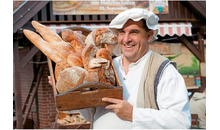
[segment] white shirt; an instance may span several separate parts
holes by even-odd
[[[148,51],[143,57],[136,62],[129,65],[129,70],[127,76],[122,65],[122,59],[123,55],[118,57],[113,60],[115,67],[119,76],[120,81],[123,87],[123,95],[126,100],[133,106],[133,118],[132,122],[128,121],[122,120],[111,110],[106,110],[105,107],[97,107],[96,112],[94,118],[94,123],[93,128],[104,128],[113,129],[115,128],[120,129],[124,128],[125,129],[133,128],[134,129],[143,129],[141,128],[147,129],[152,128],[156,129],[156,128],[160,129],[167,128],[171,129],[174,128],[178,129],[183,128],[190,128],[191,121],[187,91],[184,81],[182,77],[178,72],[172,65],[168,65],[164,72],[158,85],[157,97],[157,101],[159,108],[159,110],[152,109],[148,108],[137,108],[136,104],[138,89],[143,69],[146,62],[151,52],[152,51]],[[90,109],[84,109],[80,110],[80,112],[84,118],[90,121],[92,118],[92,113],[93,109],[89,108]]]

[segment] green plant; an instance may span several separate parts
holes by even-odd
[[[166,57],[170,60],[174,60],[172,59],[179,57],[179,54],[174,56],[170,56]]]
[[[192,62],[191,66],[185,66],[179,67],[178,65],[179,69],[178,70],[181,75],[194,75],[196,71],[197,76],[200,75],[199,70],[199,62],[195,56],[193,55],[191,55],[191,58]]]

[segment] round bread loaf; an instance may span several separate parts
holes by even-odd
[[[84,69],[80,67],[76,66],[72,66],[74,67],[67,68],[62,71],[59,76],[56,84],[56,87],[59,93],[62,93],[69,90],[74,87],[75,87],[80,84],[83,83],[88,82],[88,72]]]
[[[65,69],[71,67],[67,62],[68,61],[64,59],[56,63],[55,68],[55,77],[56,81],[57,81],[59,74]]]

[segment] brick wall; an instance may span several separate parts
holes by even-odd
[[[40,128],[38,129],[47,129],[51,128],[51,123],[54,122],[56,114],[55,102],[53,92],[52,86],[49,85],[48,82],[47,76],[49,75],[49,70],[47,64],[44,70],[44,71],[44,72],[39,85],[38,92],[38,98],[39,122]],[[34,79],[33,63],[29,62],[21,71],[20,74],[21,82],[22,102],[22,106],[23,106],[26,99],[27,95],[32,83],[33,77]],[[35,124],[37,123],[36,116],[35,103],[34,101],[28,118],[31,119],[33,118]],[[25,48],[19,50],[20,61],[30,50],[30,48],[29,47],[25,47]],[[41,52],[38,52],[36,56],[37,56],[37,60],[38,62],[41,55]]]

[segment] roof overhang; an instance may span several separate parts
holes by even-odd
[[[184,34],[184,35],[188,36],[192,36],[192,34],[191,30],[192,24],[189,22],[164,22],[162,23],[158,23],[160,24],[156,25],[158,29],[159,30],[158,35],[163,36],[167,35],[172,36],[176,34],[176,35],[180,36]],[[86,28],[92,30],[96,29],[97,28],[108,28],[109,23],[93,23],[89,24],[43,24],[48,27],[55,32],[59,32],[61,29],[75,27],[81,27]]]

